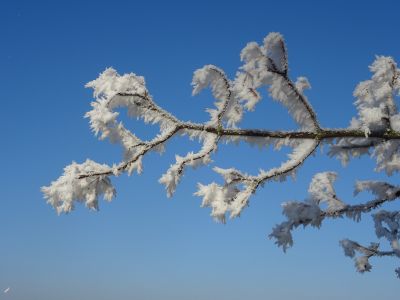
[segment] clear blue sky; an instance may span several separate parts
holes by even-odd
[[[354,113],[352,91],[357,83],[369,77],[368,66],[376,55],[391,55],[399,61],[399,1],[258,1],[61,1],[3,1],[0,5],[0,102],[1,137],[0,262],[0,291],[11,286],[8,294],[0,293],[0,299],[28,300],[185,299],[280,299],[284,300],[341,299],[396,299],[400,291],[400,284],[393,271],[399,262],[394,259],[373,260],[373,272],[362,275],[355,272],[352,261],[344,256],[337,242],[346,237],[366,243],[376,241],[370,216],[358,224],[343,220],[325,222],[321,229],[296,230],[294,247],[285,254],[266,238],[272,227],[283,220],[280,205],[283,201],[305,199],[309,181],[314,173],[326,170],[338,171],[340,175],[337,184],[339,195],[350,203],[370,199],[369,194],[353,199],[352,187],[356,178],[367,179],[386,178],[371,171],[375,164],[369,159],[356,160],[345,169],[322,153],[309,160],[299,172],[297,180],[281,184],[269,184],[255,195],[242,217],[222,225],[212,221],[209,210],[199,208],[201,200],[193,195],[197,181],[208,183],[217,178],[208,167],[187,172],[173,199],[169,201],[157,180],[173,160],[175,153],[183,154],[199,146],[184,139],[172,141],[163,157],[151,153],[144,161],[143,176],[121,177],[114,181],[119,193],[112,204],[101,202],[99,212],[95,213],[79,206],[73,214],[58,216],[43,198],[39,188],[60,176],[63,167],[73,160],[81,162],[88,157],[100,162],[117,162],[121,151],[117,146],[98,141],[90,131],[84,113],[90,108],[91,92],[82,86],[110,65],[120,72],[133,72],[145,76],[150,91],[158,103],[185,120],[206,121],[204,109],[213,102],[208,93],[192,98],[190,84],[193,71],[207,63],[222,67],[232,78],[240,65],[239,54],[248,41],[260,41],[271,31],[280,31],[287,40],[291,77],[306,75],[313,86],[308,95],[324,127],[346,127]],[[216,165],[242,167],[248,172],[278,164],[282,154],[262,152],[243,145],[238,147],[222,146],[215,157]],[[248,114],[242,127],[294,128],[289,116],[279,105],[265,98],[254,114]],[[155,129],[132,120],[131,126],[143,137],[154,135]],[[389,182],[399,183],[397,173]]]

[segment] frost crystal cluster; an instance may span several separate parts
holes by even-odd
[[[308,79],[302,76],[293,81],[289,76],[288,55],[284,38],[278,33],[269,33],[261,45],[255,42],[248,43],[241,52],[240,57],[243,63],[232,80],[222,70],[214,65],[207,65],[195,71],[192,82],[194,96],[209,87],[215,100],[214,107],[207,110],[210,116],[208,122],[196,123],[181,120],[157,105],[147,89],[144,78],[133,73],[120,75],[110,67],[85,86],[93,89],[94,100],[91,104],[92,108],[86,115],[93,131],[101,140],[107,139],[122,146],[124,154],[120,163],[108,166],[88,160],[82,164],[74,163],[64,168],[64,174],[42,190],[47,201],[59,213],[67,213],[73,210],[76,202],[83,202],[88,208],[97,210],[100,197],[110,201],[116,194],[110,178],[123,174],[142,173],[142,159],[148,152],[155,151],[162,152],[167,141],[177,135],[186,135],[201,142],[203,147],[197,152],[190,152],[183,156],[176,155],[176,159],[158,181],[165,186],[168,197],[173,195],[187,167],[196,167],[209,164],[220,143],[241,141],[263,145],[273,145],[277,150],[284,146],[292,148],[286,160],[275,167],[265,170],[261,169],[257,174],[248,174],[234,168],[225,169],[217,167],[212,169],[222,177],[222,183],[199,184],[195,195],[201,197],[203,207],[210,207],[212,218],[221,222],[240,216],[249,203],[251,196],[268,181],[283,181],[289,176],[294,175],[307,158],[322,144],[328,144],[330,156],[339,158],[344,165],[353,157],[370,154],[376,161],[376,171],[385,171],[389,176],[400,170],[400,115],[397,109],[396,99],[400,91],[400,71],[392,57],[377,56],[370,67],[371,79],[361,82],[354,91],[358,116],[352,119],[348,128],[340,129],[327,129],[322,127],[305,93],[311,87]],[[400,187],[384,182],[362,181],[355,183],[355,194],[367,190],[376,196],[373,200],[355,205],[347,204],[338,197],[333,186],[337,173],[325,172],[314,175],[309,187],[309,197],[303,201],[290,201],[283,203],[283,211],[286,221],[275,226],[269,236],[285,251],[293,245],[292,231],[301,225],[320,227],[325,219],[344,217],[359,221],[362,215],[372,212],[377,238],[386,240],[390,248],[382,251],[380,244],[375,243],[365,246],[348,239],[340,241],[346,255],[354,259],[356,269],[360,272],[370,271],[372,267],[369,261],[371,257],[390,256],[400,258],[400,211],[377,210],[383,205],[400,198]],[[267,89],[271,98],[284,106],[298,125],[298,131],[272,131],[261,129],[241,129],[239,125],[246,111],[253,111],[261,98],[261,89]],[[159,126],[159,132],[152,140],[141,140],[118,120],[120,108],[125,108],[130,116]],[[400,278],[400,267],[394,271]]]

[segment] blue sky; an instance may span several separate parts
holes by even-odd
[[[370,216],[358,224],[345,220],[328,221],[319,229],[296,230],[294,247],[285,254],[266,238],[273,226],[283,220],[280,205],[283,201],[305,199],[309,181],[314,173],[327,170],[339,171],[337,189],[341,197],[351,203],[370,199],[369,194],[353,199],[352,190],[355,179],[381,179],[386,177],[373,172],[374,162],[368,158],[354,161],[345,169],[321,151],[299,171],[297,180],[281,184],[273,183],[258,191],[241,217],[224,225],[215,223],[209,216],[209,210],[199,208],[201,199],[192,195],[198,182],[208,183],[218,178],[207,168],[187,172],[173,199],[169,200],[157,180],[173,161],[175,153],[183,154],[199,146],[184,139],[173,139],[163,157],[153,153],[144,159],[144,175],[114,179],[119,194],[112,203],[101,202],[99,212],[93,213],[79,206],[73,214],[58,216],[43,198],[39,188],[59,177],[63,167],[73,160],[81,162],[88,158],[107,163],[118,162],[122,149],[94,137],[83,114],[90,109],[91,92],[83,86],[110,65],[121,73],[132,72],[145,76],[149,90],[159,104],[185,120],[206,121],[204,109],[213,103],[208,92],[192,98],[190,84],[193,71],[207,64],[216,64],[232,77],[240,65],[239,54],[248,41],[260,41],[271,31],[280,31],[287,41],[291,77],[308,76],[312,86],[308,95],[324,127],[346,127],[354,113],[352,91],[357,83],[369,77],[368,66],[376,55],[390,55],[399,61],[398,14],[400,6],[397,1],[330,1],[247,1],[141,1],[3,1],[0,5],[0,62],[2,141],[1,145],[0,258],[0,290],[11,287],[10,293],[0,295],[0,299],[58,300],[147,299],[340,299],[388,299],[400,294],[400,284],[393,271],[399,262],[394,259],[373,260],[373,272],[362,275],[355,272],[352,261],[344,256],[337,242],[346,237],[366,243],[376,241]],[[244,145],[238,146],[221,146],[214,159],[218,166],[242,168],[249,172],[278,164],[282,154],[265,152]],[[284,109],[266,97],[254,113],[247,115],[242,127],[294,129],[294,124]],[[156,130],[133,119],[130,124],[141,137],[150,137]],[[398,184],[397,174],[388,180]]]

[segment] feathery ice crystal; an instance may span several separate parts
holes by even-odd
[[[148,152],[155,151],[162,152],[167,141],[177,135],[187,135],[202,142],[202,148],[197,152],[190,152],[183,156],[176,155],[176,160],[158,181],[165,186],[168,197],[173,195],[187,167],[196,167],[210,164],[220,142],[236,142],[240,140],[261,146],[272,145],[278,151],[283,145],[292,149],[287,160],[276,167],[253,174],[248,174],[234,168],[223,169],[218,167],[212,169],[223,178],[223,183],[198,184],[197,196],[202,197],[202,207],[211,207],[211,217],[225,223],[227,216],[234,218],[241,215],[255,192],[268,181],[283,181],[289,176],[294,175],[307,158],[323,143],[329,144],[329,155],[338,158],[345,164],[353,157],[370,154],[376,161],[376,171],[385,171],[389,176],[400,170],[400,115],[397,108],[396,99],[400,92],[400,71],[392,57],[377,56],[370,67],[372,78],[359,83],[353,92],[358,115],[352,119],[348,128],[340,129],[326,129],[322,127],[305,93],[311,86],[307,78],[301,75],[294,82],[289,76],[288,54],[285,41],[280,33],[269,33],[261,45],[254,42],[249,42],[239,54],[243,64],[238,70],[234,79],[229,79],[222,69],[209,64],[194,72],[192,83],[194,96],[209,87],[215,100],[214,107],[207,109],[211,119],[204,123],[183,122],[157,105],[147,89],[144,78],[133,73],[120,75],[110,67],[85,86],[93,89],[94,100],[91,104],[92,108],[85,116],[89,119],[90,126],[96,136],[121,145],[124,154],[120,163],[110,166],[87,160],[81,164],[74,162],[65,168],[62,176],[42,190],[47,201],[59,214],[73,211],[76,202],[81,202],[91,209],[98,209],[100,196],[110,202],[116,193],[109,177],[142,172],[142,159]],[[346,255],[354,259],[356,270],[363,273],[372,269],[369,258],[387,256],[400,257],[400,211],[375,210],[386,203],[396,201],[400,196],[400,188],[385,182],[371,181],[360,181],[356,183],[355,192],[369,191],[375,195],[375,199],[356,205],[348,205],[337,196],[333,184],[337,177],[335,172],[321,172],[313,177],[309,187],[309,197],[302,202],[290,201],[283,203],[283,213],[287,220],[275,226],[269,236],[285,251],[293,245],[292,231],[301,225],[320,227],[326,218],[347,217],[358,222],[362,215],[374,211],[375,232],[378,238],[387,239],[391,249],[381,251],[379,243],[372,243],[367,247],[346,238],[340,242]],[[270,97],[284,106],[298,125],[298,131],[274,131],[251,129],[240,129],[239,125],[246,111],[253,111],[262,99],[260,89],[268,89]],[[119,114],[115,109],[125,107],[128,115],[159,126],[159,133],[151,140],[141,140],[118,120]],[[394,270],[400,279],[400,267]]]

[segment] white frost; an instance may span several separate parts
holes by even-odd
[[[201,149],[197,153],[189,152],[184,158],[176,154],[176,161],[174,165],[173,163],[164,175],[159,179],[159,183],[164,184],[167,192],[167,196],[171,197],[175,191],[178,184],[183,174],[185,166],[191,166],[193,169],[201,165],[205,165],[211,163],[211,158],[210,156],[213,151],[216,151],[216,147],[218,136],[214,134],[206,134],[203,141],[203,145]]]
[[[317,204],[326,203],[328,207],[327,208],[327,212],[333,212],[341,209],[345,207],[345,204],[339,199],[337,197],[336,193],[334,189],[333,184],[337,177],[337,174],[333,172],[323,172],[321,173],[317,173],[313,178],[310,184],[308,191],[312,200]]]
[[[112,172],[112,170],[109,166],[99,164],[90,160],[86,160],[83,164],[78,164],[74,162],[70,165],[64,168],[64,174],[55,181],[53,181],[49,187],[42,187],[42,190],[48,203],[54,207],[58,214],[71,212],[74,208],[74,203],[77,202],[85,203],[86,206],[91,209],[98,210],[98,198],[103,194],[104,199],[110,202],[115,195],[115,190],[111,183],[111,181],[107,175],[103,175],[94,177],[90,177],[78,179],[79,175],[84,174],[91,174],[108,172]]]

